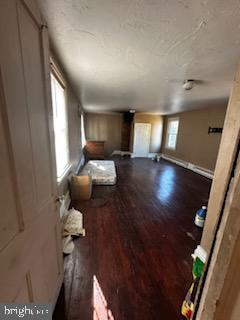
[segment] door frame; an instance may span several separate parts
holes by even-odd
[[[60,217],[60,207],[58,199],[58,187],[56,165],[55,145],[54,136],[54,131],[53,114],[51,92],[51,82],[50,51],[48,29],[47,25],[44,20],[41,28],[42,46],[43,71],[45,87],[44,89],[45,95],[45,99],[47,110],[46,112],[48,116],[47,123],[48,121],[48,128],[50,155],[51,159],[52,179],[52,184],[53,196],[55,200],[56,209],[58,214],[59,219],[59,223],[61,226]],[[58,282],[56,288],[56,293],[53,301],[52,302],[54,311],[60,291],[62,286],[64,274],[63,265],[63,256],[60,262],[59,260],[60,275],[59,273]],[[62,251],[62,247],[57,249]],[[61,232],[60,230],[57,231]]]
[[[43,21],[41,32],[42,42],[42,50],[43,68],[43,72],[45,87],[45,103],[46,101],[48,120],[47,118],[49,131],[48,133],[49,137],[49,143],[51,160],[52,176],[52,187],[54,194],[55,200],[57,200],[57,186],[58,188],[57,182],[55,152],[54,132],[53,115],[52,103],[51,92],[51,81],[50,74],[51,76],[50,59],[50,50],[48,34],[48,29],[46,23]]]
[[[134,123],[134,129],[133,146],[133,157],[140,157],[144,158],[145,156],[140,156],[136,153],[135,153],[136,137],[136,126],[139,125],[147,125],[148,127],[148,141],[149,139],[148,146],[149,144],[148,152],[146,156],[147,157],[148,157],[148,155],[150,151],[151,135],[151,123],[140,123],[136,122],[138,123]]]
[[[51,100],[49,48],[47,28],[45,23],[42,19],[36,0],[9,0],[6,13],[11,17],[9,23],[10,27],[15,18],[12,32],[14,36],[13,42],[19,50],[16,60],[17,70],[17,81],[21,83],[21,92],[19,104],[24,106],[26,110],[25,123],[30,122],[27,96],[26,75],[24,66],[23,51],[24,47],[21,36],[22,33],[21,28],[20,12],[28,17],[34,25],[34,31],[36,26],[38,49],[38,60],[41,65],[41,71],[39,68],[39,83],[43,81],[43,86],[41,86],[42,106],[40,110],[42,115],[41,121],[45,124],[44,129],[46,134],[44,142],[45,149],[49,156],[45,160],[49,168],[48,179],[49,191],[45,201],[39,209],[39,206],[30,204],[32,212],[36,209],[36,215],[25,223],[22,207],[19,198],[21,185],[24,185],[24,181],[19,182],[16,164],[21,162],[18,158],[19,152],[13,153],[17,142],[16,135],[11,137],[10,128],[14,128],[15,119],[10,123],[13,108],[8,108],[5,93],[11,90],[5,91],[8,88],[12,87],[11,94],[18,93],[17,86],[9,86],[10,81],[3,81],[1,69],[0,72],[0,103],[4,102],[3,109],[3,117],[6,121],[4,128],[8,145],[13,174],[14,190],[16,189],[17,207],[17,217],[19,221],[19,231],[1,252],[4,263],[1,266],[1,284],[4,289],[3,295],[7,302],[14,301],[19,298],[27,298],[29,302],[35,302],[33,287],[37,289],[36,299],[43,299],[41,289],[37,282],[33,283],[31,278],[32,266],[36,276],[35,279],[42,279],[41,276],[45,276],[44,270],[38,262],[38,260],[34,261],[35,255],[41,256],[50,250],[46,244],[48,240],[52,241],[54,253],[56,252],[56,257],[54,258],[56,279],[51,277],[54,283],[49,290],[45,292],[51,300],[43,302],[50,302],[55,306],[63,280],[63,260],[61,238],[61,231],[59,210],[59,206],[56,202],[56,194],[57,181],[55,178],[55,164],[54,147],[52,135]],[[10,63],[12,58],[6,60],[6,68]],[[41,237],[35,237],[41,229]],[[23,138],[20,136],[19,141],[24,144]],[[9,105],[18,105],[8,101]],[[44,252],[40,252],[39,248],[44,248]],[[8,48],[9,39],[5,48]],[[44,255],[41,261],[45,262]],[[42,210],[42,216],[38,213]],[[48,235],[52,235],[49,239]],[[22,300],[19,302],[26,302]]]
[[[240,237],[240,152],[239,154],[240,146],[240,67],[239,65],[234,79],[233,86],[228,105],[220,147],[216,165],[214,177],[209,200],[208,213],[202,237],[201,244],[208,254],[208,260],[206,264],[205,272],[198,293],[195,303],[196,307],[193,319],[200,320],[219,320],[218,314],[219,310],[229,310],[229,300],[233,306],[236,299],[233,292],[227,291],[229,288],[229,281],[234,281],[233,267],[234,251]],[[228,320],[234,320],[234,316],[228,315]],[[229,298],[225,299],[220,298],[225,296]],[[236,289],[240,294],[240,288]],[[238,306],[238,313],[240,311]]]
[[[51,168],[52,188],[53,193],[52,196],[55,202],[54,208],[57,213],[58,224],[60,225],[59,203],[58,198],[58,187],[56,171],[56,163],[54,133],[53,114],[51,92],[51,68],[50,61],[51,63],[50,52],[49,37],[47,24],[43,17],[37,4],[35,0],[20,0],[20,1],[38,25],[41,30],[40,37],[42,47],[41,48],[42,69],[42,73],[44,85],[44,97],[46,109],[46,120],[48,128],[48,143],[51,165],[50,163]],[[55,292],[55,296],[52,301],[53,309],[54,309],[62,286],[64,273],[63,266],[63,258],[61,253],[63,249],[57,248],[60,252],[58,253],[61,254],[61,259],[58,263],[60,272],[58,276],[58,281],[56,285]],[[61,232],[60,229],[56,232]],[[58,235],[60,238],[61,236],[59,233]]]

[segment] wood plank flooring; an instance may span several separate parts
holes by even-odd
[[[76,247],[72,255],[65,257],[65,271],[64,282],[55,311],[54,319],[61,320],[103,320],[107,319],[124,320],[174,320],[181,319],[180,308],[185,295],[191,283],[192,278],[191,273],[192,263],[191,254],[200,241],[201,231],[193,224],[195,211],[202,205],[207,204],[211,181],[195,173],[164,160],[157,164],[149,159],[133,159],[124,158],[116,160],[118,183],[114,186],[95,186],[92,200],[73,204],[84,214],[84,223],[87,234],[85,238],[80,238],[75,240]]]

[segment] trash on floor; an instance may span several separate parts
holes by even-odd
[[[195,225],[201,228],[203,228],[205,221],[207,212],[207,208],[208,207],[204,206],[203,205],[201,209],[197,210],[195,218]]]
[[[160,162],[161,159],[161,155],[159,154],[157,154],[151,159],[156,162]]]
[[[64,223],[63,230],[63,236],[71,235],[72,236],[81,236],[79,235],[85,236],[85,230],[83,227],[83,216],[81,212],[73,208],[68,211],[67,215],[64,215],[63,220],[63,225]]]
[[[186,235],[193,240],[196,241],[196,240],[193,234],[189,232],[186,232]]]
[[[182,306],[181,312],[184,317],[189,320],[191,319],[194,311],[194,302],[196,295],[198,287],[199,282],[204,271],[204,266],[206,262],[207,258],[207,254],[205,250],[200,246],[197,246],[197,248],[192,255],[193,259],[194,259],[192,272],[193,276],[193,282],[189,290],[188,291]]]
[[[74,247],[72,236],[81,236],[79,235],[85,236],[85,230],[83,227],[83,216],[81,212],[73,208],[69,210],[66,210],[62,218],[62,226],[63,224],[62,230],[62,234],[63,240],[62,238],[63,246],[63,253],[65,254],[69,254],[73,251]]]
[[[63,239],[62,240],[63,253],[67,255],[67,254],[71,254],[74,249],[75,245],[74,245],[72,237],[70,235],[66,237],[61,238]]]
[[[123,157],[130,157],[131,159],[132,155],[132,152],[128,151],[116,150],[114,150],[111,155],[112,156],[119,155]]]

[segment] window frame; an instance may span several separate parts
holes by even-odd
[[[165,148],[171,150],[176,150],[177,144],[178,135],[179,131],[179,126],[180,120],[179,122],[179,117],[170,117],[172,118],[168,118],[167,126],[166,137],[165,144]],[[170,128],[170,123],[175,121],[178,121],[178,127],[176,135],[175,146],[173,147],[169,146],[169,138],[170,132],[169,134]]]
[[[68,114],[67,99],[67,87],[62,75],[61,74],[52,59],[50,61],[51,68],[50,69],[50,78],[52,109],[52,118],[53,124],[54,144],[55,163],[56,165],[56,173],[57,185],[61,184],[62,181],[69,171],[71,167],[70,158],[70,153],[69,132]],[[67,163],[60,175],[58,175],[57,168],[57,163],[56,142],[56,136],[54,122],[53,100],[52,96],[52,75],[54,78],[63,89],[64,93],[65,108],[66,128],[67,151]]]
[[[85,129],[85,125],[84,112],[81,112],[80,116],[81,126],[81,145],[82,151],[86,145],[86,138]]]

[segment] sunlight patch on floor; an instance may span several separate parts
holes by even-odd
[[[159,183],[158,188],[156,191],[156,195],[161,202],[164,203],[165,203],[171,200],[171,196],[172,196],[174,192],[175,182],[175,176],[176,174],[173,168],[169,167],[170,168],[166,168],[159,178]]]
[[[93,279],[93,320],[114,320],[114,318],[110,309],[108,309],[108,307],[106,299],[103,293],[96,276],[94,274]]]

